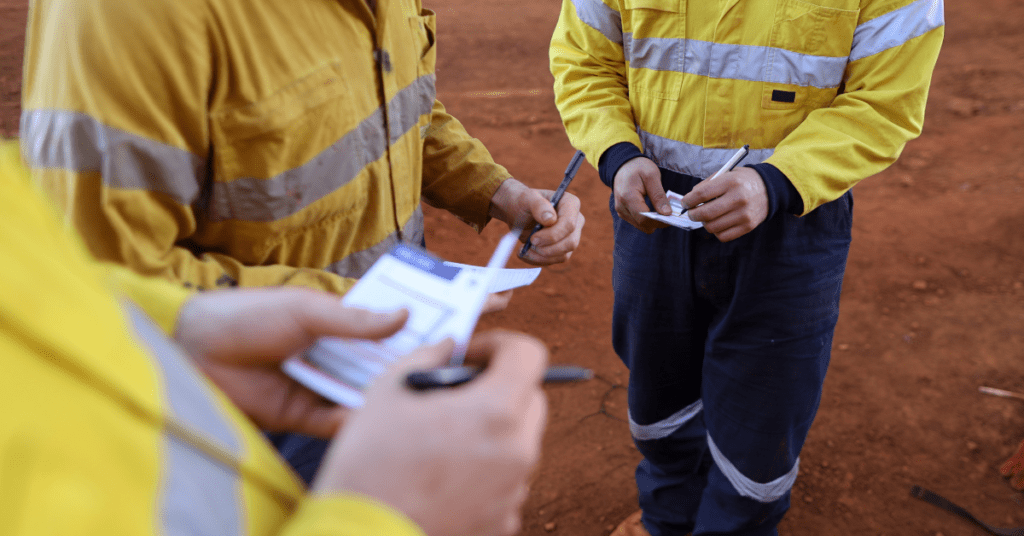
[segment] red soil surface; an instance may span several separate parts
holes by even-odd
[[[946,1],[946,41],[933,82],[925,130],[892,168],[857,185],[854,235],[830,369],[819,414],[804,449],[791,510],[779,529],[782,535],[970,535],[984,532],[908,495],[915,483],[949,497],[990,523],[1003,526],[1024,525],[1024,495],[1011,489],[997,471],[1024,436],[1024,402],[979,395],[978,386],[985,385],[1024,392],[1024,161],[1024,3],[1020,0]],[[532,286],[517,291],[507,311],[486,316],[481,325],[526,331],[548,342],[554,362],[592,366],[600,377],[586,384],[549,387],[551,409],[543,456],[524,511],[524,535],[602,535],[637,508],[633,469],[639,457],[628,435],[624,386],[628,372],[610,349],[612,235],[607,203],[609,191],[586,165],[570,190],[582,199],[587,222],[581,247],[568,264],[547,268]],[[554,108],[546,48],[560,8],[557,0],[423,0],[439,15],[438,93],[440,98],[516,177],[534,186],[554,188],[572,153]],[[16,136],[25,1],[0,0],[0,135]],[[428,245],[448,260],[483,263],[503,231],[497,223],[477,235],[449,214],[428,208]]]

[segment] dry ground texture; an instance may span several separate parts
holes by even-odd
[[[897,165],[857,186],[854,235],[831,365],[819,414],[804,450],[791,511],[779,529],[782,535],[972,535],[984,532],[909,496],[909,488],[916,483],[944,495],[998,526],[1024,525],[1024,497],[998,476],[998,467],[1024,436],[1024,402],[979,395],[980,384],[1024,392],[1024,167],[1024,0],[946,1],[947,39],[934,78],[924,136],[910,144]],[[571,190],[583,200],[587,223],[583,243],[568,265],[547,268],[532,287],[517,291],[507,311],[484,318],[483,326],[512,328],[536,335],[549,344],[553,361],[594,367],[600,377],[588,384],[548,388],[551,408],[542,461],[524,511],[524,535],[602,535],[637,507],[632,472],[639,457],[628,436],[624,388],[627,372],[610,348],[611,219],[607,207],[608,190],[586,165]],[[521,181],[553,189],[572,153],[552,102],[551,77],[547,69],[547,44],[559,10],[558,0],[424,0],[439,16],[438,96]],[[16,136],[25,0],[0,0],[0,134]],[[448,214],[428,209],[428,245],[446,259],[482,263],[502,232],[496,224],[478,236]]]

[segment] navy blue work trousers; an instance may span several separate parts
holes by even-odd
[[[317,472],[325,454],[330,444],[329,440],[321,439],[293,433],[266,433],[265,435],[279,453],[303,480],[307,486],[311,484]]]
[[[780,212],[741,238],[724,244],[704,229],[689,231],[669,227],[647,235],[619,218],[612,207],[615,234],[613,340],[614,349],[630,370],[628,394],[630,427],[635,443],[644,457],[635,472],[643,523],[652,536],[711,535],[777,535],[776,527],[789,507],[790,491],[799,467],[798,457],[818,407],[828,363],[851,236],[853,196],[849,193],[801,218]],[[664,187],[685,195],[699,179],[662,170]]]

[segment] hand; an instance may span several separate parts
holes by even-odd
[[[179,315],[175,338],[197,365],[256,425],[265,430],[295,432],[318,437],[331,437],[343,421],[346,411],[303,387],[281,371],[279,363],[311,345],[320,336],[378,339],[391,335],[404,325],[407,315],[404,310],[389,314],[380,314],[341,306],[338,296],[297,288],[210,291],[195,295],[183,308]]]
[[[528,263],[536,265],[549,265],[567,261],[578,246],[585,221],[584,217],[580,212],[580,199],[569,192],[564,193],[557,207],[557,213],[549,200],[555,192],[548,190],[532,189],[515,179],[510,178],[503,182],[491,199],[490,215],[503,221],[511,228],[521,227],[525,230],[520,238],[523,242],[538,221],[545,227],[534,234],[531,240],[532,247],[522,259]]]
[[[728,242],[749,233],[767,218],[768,210],[768,200],[766,188],[760,175],[753,169],[745,167],[721,175],[713,180],[705,180],[696,185],[683,199],[684,207],[690,207],[687,213],[692,220],[702,222],[706,230],[714,235],[722,242]]]
[[[501,292],[488,294],[485,302],[481,310],[481,314],[503,311],[511,301],[513,290],[508,290]]]
[[[1008,459],[1000,468],[1000,472],[1003,477],[1009,477],[1010,485],[1017,490],[1024,490],[1024,440],[1019,445],[1017,452]]]
[[[659,228],[666,227],[666,224],[640,214],[650,210],[644,198],[648,197],[656,211],[663,215],[671,215],[671,208],[662,185],[660,170],[654,162],[644,157],[638,157],[630,160],[620,167],[613,180],[613,186],[615,209],[620,218],[645,233],[650,233]]]
[[[412,392],[404,384],[405,375],[412,370],[443,365],[453,349],[450,342],[419,349],[376,380],[367,392],[365,406],[353,413],[333,444],[313,484],[314,493],[353,492],[375,498],[406,514],[429,535],[462,536],[512,535],[520,530],[520,509],[527,495],[527,478],[539,458],[540,444],[546,417],[546,402],[539,384],[546,365],[547,352],[540,342],[530,337],[503,332],[488,332],[473,339],[467,357],[490,357],[490,364],[479,377],[460,387],[422,393]]]

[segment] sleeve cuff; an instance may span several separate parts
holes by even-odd
[[[406,516],[384,504],[363,496],[352,494],[345,494],[326,497],[313,497],[305,499],[291,519],[287,527],[281,532],[281,536],[359,536],[373,534],[395,536],[424,536],[423,531]]]
[[[803,213],[803,201],[799,193],[786,175],[772,164],[762,163],[745,166],[755,170],[761,177],[765,185],[768,198],[768,219],[772,218],[780,209],[790,214],[799,215]]]
[[[629,142],[621,142],[612,146],[601,155],[598,166],[599,176],[602,182],[612,188],[615,175],[621,166],[631,159],[643,156],[643,154],[637,146]]]

